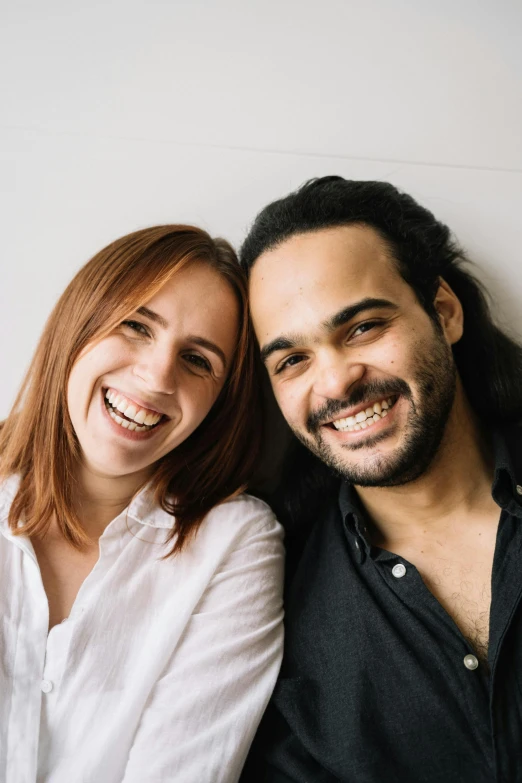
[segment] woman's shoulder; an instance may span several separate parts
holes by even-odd
[[[280,527],[275,515],[269,505],[263,500],[243,491],[240,495],[235,495],[216,506],[208,513],[208,517],[215,516],[222,520],[226,518],[232,526],[243,525],[246,527],[257,526],[261,528],[272,529],[276,529]]]
[[[274,517],[274,513],[269,505],[258,497],[246,492],[242,492],[229,498],[217,507],[224,506],[233,507],[240,513],[248,513],[261,514],[267,516]]]
[[[282,537],[282,528],[270,506],[260,499],[247,493],[241,493],[214,507],[207,515],[205,519],[206,526],[211,527],[219,526],[222,532],[225,527],[235,536],[243,532],[250,535],[265,533],[277,535]]]
[[[238,575],[246,567],[251,579],[256,572],[261,580],[267,579],[267,575],[279,582],[283,571],[284,555],[284,536],[283,529],[271,508],[262,499],[243,493],[227,500],[213,508],[204,519],[194,540],[194,553],[210,552],[219,562],[219,572],[237,570]]]
[[[255,547],[261,543],[275,549],[282,548],[283,530],[270,506],[260,499],[246,493],[242,493],[226,500],[210,510],[202,523],[197,536],[202,541],[219,539],[221,546],[231,545],[234,547],[251,546]]]
[[[0,519],[7,517],[12,503],[20,484],[20,477],[17,475],[11,475],[7,477],[0,478]]]
[[[209,549],[217,554],[221,550],[227,550],[229,546],[233,547],[258,540],[275,543],[277,548],[283,540],[283,529],[269,505],[255,496],[245,493],[241,493],[228,499],[217,505],[209,511],[199,525],[191,547],[187,550],[194,551],[202,548]],[[130,514],[138,519],[141,523],[154,528],[172,529],[175,524],[175,518],[155,502],[148,493],[141,493],[130,507]]]

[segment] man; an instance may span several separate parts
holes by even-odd
[[[522,781],[522,443],[516,423],[522,416],[522,348],[493,324],[484,295],[445,226],[412,199],[384,182],[349,182],[339,177],[325,177],[266,207],[257,218],[242,248],[242,264],[249,274],[252,316],[261,352],[279,407],[298,439],[314,455],[306,468],[294,460],[283,490],[290,516],[285,656],[280,678],[244,775],[244,781],[382,783],[482,783]]]

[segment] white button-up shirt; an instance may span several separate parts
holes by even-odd
[[[12,477],[0,489],[0,782],[7,783],[226,783],[237,781],[255,730],[275,684],[282,653],[282,588],[283,554],[281,529],[267,505],[245,494],[209,512],[195,538],[180,555],[163,560],[165,535],[172,528],[173,518],[154,505],[144,491],[106,529],[100,539],[100,558],[82,585],[69,617],[48,633],[48,603],[33,548],[29,539],[12,535],[6,520],[18,481]]]

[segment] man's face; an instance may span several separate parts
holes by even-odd
[[[436,325],[419,303],[411,287],[402,279],[384,241],[371,227],[351,225],[293,236],[276,248],[261,255],[252,269],[250,284],[251,306],[254,326],[277,401],[293,432],[311,451],[350,482],[362,486],[392,486],[412,481],[426,470],[440,446],[455,396],[456,373],[450,344],[460,338],[459,327],[450,319],[455,297],[443,283],[436,298],[441,308],[441,323]]]

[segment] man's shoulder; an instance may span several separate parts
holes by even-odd
[[[325,547],[332,544],[335,533],[340,529],[341,513],[339,505],[339,481],[329,489],[318,492],[299,508],[294,508],[292,515],[285,520],[286,535],[285,539],[286,555],[285,579],[287,591],[294,582],[298,573],[307,573],[310,568],[315,568],[320,565]]]

